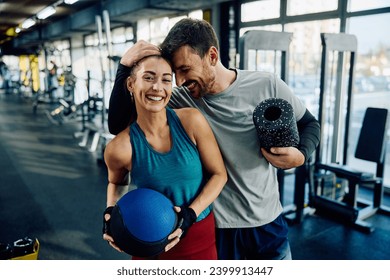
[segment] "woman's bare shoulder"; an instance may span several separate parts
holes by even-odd
[[[118,163],[122,162],[128,162],[130,156],[130,160],[132,152],[129,132],[129,128],[127,128],[121,132],[117,135],[107,144],[105,148],[104,157],[106,161],[118,161]]]

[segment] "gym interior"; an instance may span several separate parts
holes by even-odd
[[[51,260],[127,260],[130,256],[113,250],[102,238],[102,215],[106,204],[107,172],[103,157],[105,145],[114,138],[107,129],[108,104],[119,60],[126,50],[140,39],[159,45],[173,24],[184,17],[205,19],[213,25],[220,41],[220,59],[226,67],[276,72],[301,99],[321,124],[321,142],[307,165],[289,170],[279,170],[279,188],[285,216],[289,223],[289,237],[294,260],[390,260],[390,106],[390,38],[387,30],[390,20],[390,4],[388,0],[367,1],[355,0],[213,0],[189,1],[169,0],[137,1],[105,0],[1,0],[0,5],[0,209],[0,235],[1,251],[9,246],[32,244],[32,251],[13,258]]]

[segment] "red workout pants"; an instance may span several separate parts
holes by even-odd
[[[179,243],[167,252],[162,253],[151,259],[162,260],[216,260],[217,256],[215,234],[215,223],[214,214],[211,212],[207,217],[200,221],[192,225],[189,229],[185,237],[181,239]],[[148,258],[142,258],[134,256],[131,258],[134,260],[145,260]]]

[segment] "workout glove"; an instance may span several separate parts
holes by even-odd
[[[111,219],[107,220],[105,219],[105,215],[107,214],[111,215],[112,211],[114,208],[114,206],[111,206],[106,208],[103,214],[103,231],[102,229],[103,234],[106,234],[111,235],[110,224]]]
[[[197,218],[197,216],[195,212],[192,208],[186,207],[181,207],[181,211],[178,214],[180,220],[179,221],[179,228],[182,229],[182,234],[180,237],[180,238],[184,238],[188,230],[195,222]]]

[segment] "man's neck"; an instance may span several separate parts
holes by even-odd
[[[216,85],[215,89],[216,89],[213,94],[217,94],[224,91],[225,90],[232,84],[233,84],[236,79],[237,75],[236,71],[233,69],[228,69],[223,66],[221,64],[216,74],[217,79],[216,80]]]

